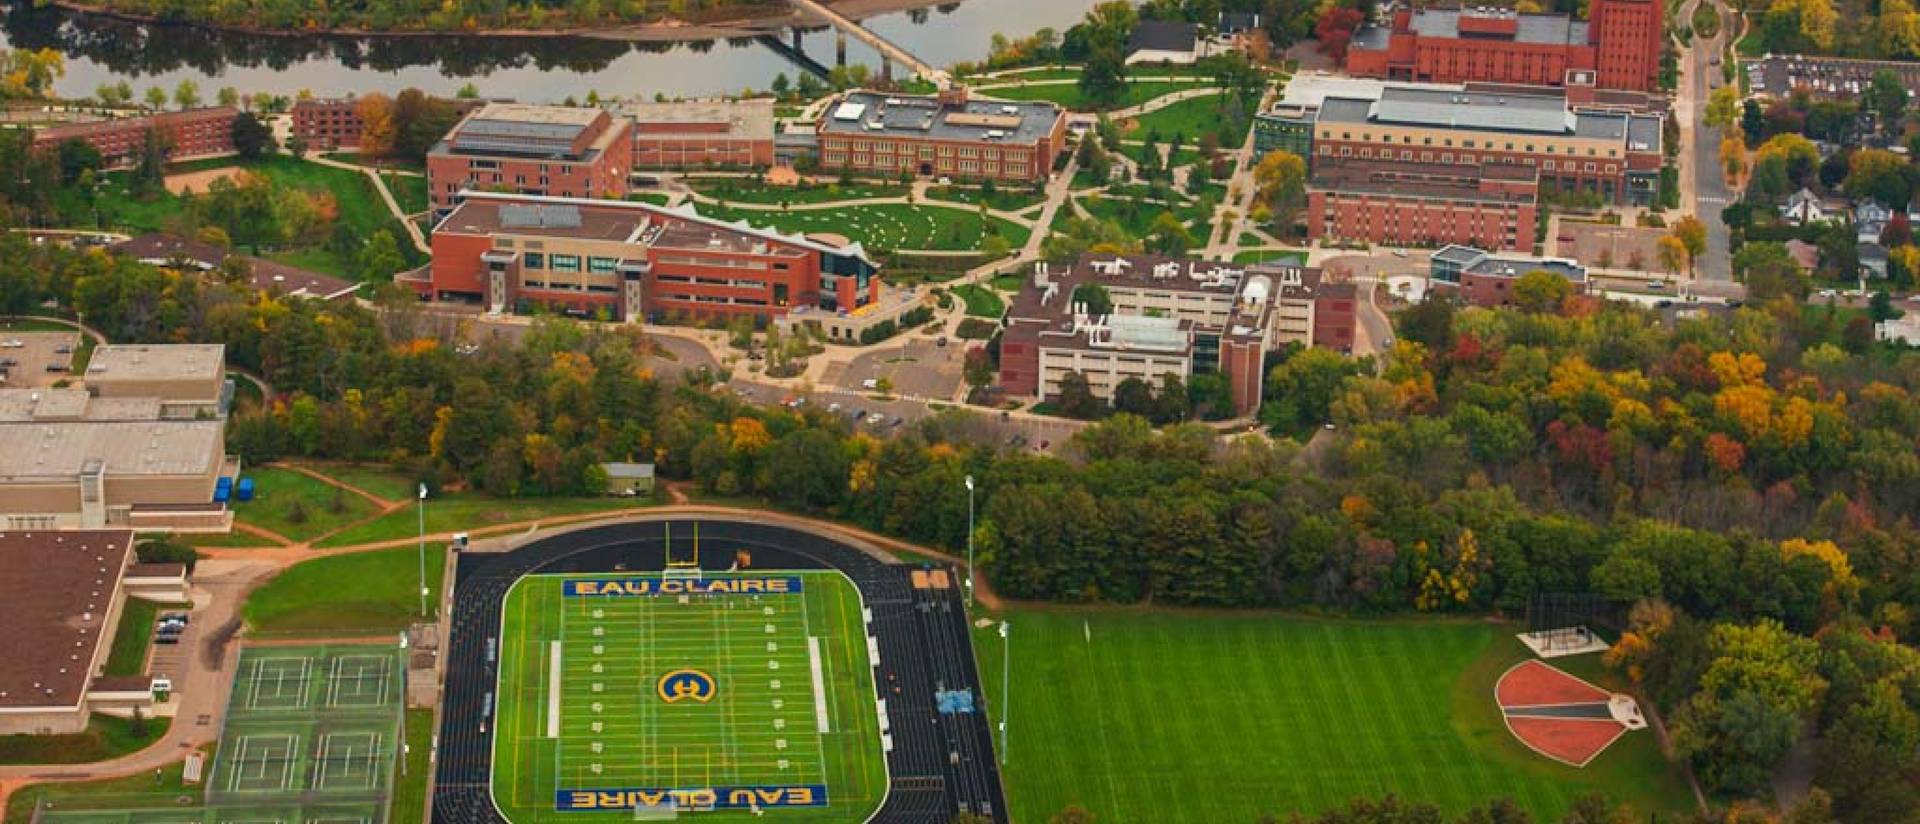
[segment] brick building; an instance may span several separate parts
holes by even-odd
[[[1531,271],[1546,271],[1564,278],[1579,292],[1586,291],[1589,283],[1587,269],[1576,261],[1562,258],[1544,258],[1513,254],[1501,254],[1467,246],[1448,246],[1435,252],[1430,261],[1429,295],[1455,293],[1464,301],[1477,306],[1490,307],[1511,305],[1513,282]]]
[[[762,99],[735,101],[653,102],[623,102],[616,109],[617,115],[632,122],[633,164],[635,168],[768,167],[775,163],[775,121],[773,100]]]
[[[1054,159],[1064,148],[1066,116],[1058,105],[1048,102],[971,100],[965,86],[954,86],[933,97],[896,95],[866,91],[851,91],[826,108],[817,126],[821,169],[893,177],[902,173],[972,180],[985,179],[1026,182],[1044,181],[1050,176]]]
[[[1537,215],[1538,172],[1530,166],[1437,164],[1387,160],[1329,158],[1315,165],[1310,179],[1305,216],[1309,237],[1399,246],[1419,246],[1467,243],[1498,249],[1531,248]]]
[[[432,264],[421,274],[399,279],[427,298],[473,302],[498,313],[540,305],[577,316],[602,312],[617,320],[661,319],[672,315],[721,320],[742,315],[772,322],[800,305],[835,313],[867,312],[881,296],[878,268],[857,244],[843,246],[699,216],[692,207],[668,208],[637,202],[466,192],[432,232]]]
[[[147,131],[152,130],[163,136],[168,160],[183,160],[232,154],[235,150],[233,144],[233,122],[240,115],[236,108],[222,106],[82,123],[75,123],[39,128],[34,131],[32,147],[36,150],[51,149],[71,139],[80,139],[101,153],[105,168],[127,168],[136,164],[146,144]]]
[[[631,122],[600,109],[488,103],[465,117],[426,155],[430,200],[437,214],[446,214],[462,190],[477,189],[514,192],[525,195],[586,198],[626,196],[632,164]]]
[[[1345,67],[1350,74],[1401,80],[1444,82],[1484,81],[1546,85],[1560,85],[1575,70],[1591,70],[1600,88],[1655,91],[1663,36],[1662,0],[1592,0],[1588,21],[1573,20],[1568,14],[1522,13],[1497,8],[1394,8],[1386,26],[1361,26],[1351,41]]]
[[[1070,268],[1037,264],[1031,280],[1012,301],[1001,346],[1000,386],[1011,395],[1057,399],[1062,381],[1070,371],[1085,376],[1094,395],[1107,400],[1126,378],[1138,378],[1156,386],[1169,373],[1187,381],[1197,374],[1219,373],[1227,377],[1236,414],[1250,414],[1260,404],[1268,352],[1287,343],[1351,346],[1355,316],[1351,285],[1343,290],[1321,282],[1320,271],[1295,267],[1237,265],[1145,255],[1084,254]],[[1073,296],[1082,285],[1099,285],[1113,302],[1108,315],[1091,315]]]
[[[296,101],[291,110],[292,135],[302,140],[313,151],[331,151],[343,148],[358,148],[364,128],[364,122],[358,112],[359,101],[354,98],[331,98],[327,99],[304,99]]]
[[[1537,169],[1540,191],[1589,192],[1607,203],[1644,203],[1654,196],[1662,163],[1662,114],[1576,107],[1562,94],[1538,94],[1511,87],[1453,90],[1385,85],[1376,96],[1327,96],[1313,115],[1313,167],[1336,158],[1482,167],[1482,176],[1495,166],[1522,166]]]

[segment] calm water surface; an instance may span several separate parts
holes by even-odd
[[[127,80],[138,94],[153,85],[170,89],[184,78],[197,81],[205,98],[221,86],[290,95],[304,89],[323,96],[379,90],[392,93],[409,86],[449,95],[471,81],[486,95],[532,101],[554,101],[596,90],[603,96],[698,96],[766,88],[778,72],[795,78],[800,70],[783,56],[751,39],[666,44],[621,42],[569,37],[493,38],[420,38],[264,37],[171,26],[148,26],[10,3],[0,19],[0,46],[53,48],[66,55],[67,74],[56,86],[61,95],[88,96],[100,83]],[[995,31],[1018,37],[1045,26],[1062,30],[1081,18],[1097,0],[966,0],[948,5],[869,18],[867,25],[937,66],[983,58]],[[824,30],[804,35],[808,55],[831,66],[834,56],[834,34]],[[879,67],[878,55],[850,39],[847,60]]]

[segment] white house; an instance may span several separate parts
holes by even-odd
[[[1828,221],[1833,218],[1819,197],[1809,189],[1803,188],[1789,196],[1787,203],[1780,207],[1781,217],[1791,225],[1799,226]]]

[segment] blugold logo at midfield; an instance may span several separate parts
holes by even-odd
[[[657,693],[665,703],[677,703],[688,700],[705,703],[711,700],[717,691],[717,685],[713,677],[702,671],[690,669],[681,669],[666,673],[657,682]]]

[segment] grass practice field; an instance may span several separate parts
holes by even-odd
[[[607,804],[629,807],[605,812],[559,811],[563,790],[713,790],[722,800],[700,819],[749,819],[755,811],[723,788],[755,788],[764,813],[784,822],[863,821],[884,798],[886,778],[860,600],[851,582],[837,572],[803,572],[707,573],[703,586],[725,581],[786,580],[800,591],[786,594],[641,594],[635,589],[686,586],[690,579],[648,574],[526,577],[505,598],[493,778],[494,801],[515,823],[634,820],[632,795]],[[774,788],[809,788],[825,803],[776,809]],[[619,595],[567,595],[570,582],[616,581],[629,589]]]
[[[1011,708],[1001,702],[1003,643],[994,629],[979,630],[974,639],[991,710],[1008,712],[1011,750],[1003,772],[1015,821],[1044,821],[1071,804],[1087,808],[1101,824],[1253,821],[1298,811],[1311,816],[1360,796],[1398,795],[1439,805],[1451,813],[1505,796],[1544,820],[1558,820],[1577,796],[1596,789],[1645,813],[1690,812],[1690,795],[1648,731],[1630,733],[1583,770],[1555,763],[1526,750],[1503,727],[1491,688],[1500,673],[1527,654],[1505,625],[1463,621],[1338,621],[1252,613],[1048,609],[1011,613]],[[1594,679],[1563,658],[1555,664]],[[1597,669],[1597,657],[1578,659]]]

